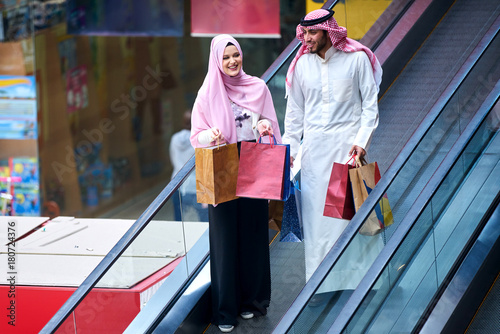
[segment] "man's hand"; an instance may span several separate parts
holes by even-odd
[[[290,168],[294,168],[293,167],[294,158],[292,157],[290,157]]]
[[[352,156],[353,154],[357,155],[360,159],[364,157],[366,155],[366,151],[361,147],[356,145],[353,145],[350,150],[349,152],[349,156]]]

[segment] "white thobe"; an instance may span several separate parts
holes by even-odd
[[[350,159],[348,153],[353,144],[366,149],[378,124],[377,88],[369,59],[363,51],[351,53],[346,53],[331,47],[327,51],[324,59],[315,54],[305,54],[297,61],[288,98],[283,141],[290,144],[292,157],[296,156],[303,137],[301,164],[301,187],[303,227],[306,264],[306,280],[308,280],[350,221],[322,216],[333,162],[345,163]],[[349,253],[344,254],[341,262],[323,284],[318,292],[351,289],[355,288],[383,246],[380,236],[364,236],[358,235],[350,247]]]

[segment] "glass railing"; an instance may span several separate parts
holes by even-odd
[[[106,328],[99,327],[99,331],[122,332],[153,296],[173,269],[183,272],[175,277],[181,282],[188,281],[203,257],[198,253],[193,261],[189,260],[189,251],[208,227],[206,220],[207,209],[194,205],[193,198],[188,198],[182,191],[183,184],[194,176],[194,156],[184,167],[133,225],[120,241],[85,280],[77,290],[56,314],[41,332],[46,333],[59,328],[58,332],[94,330],[97,323],[100,327],[104,322]],[[298,41],[294,40],[278,59],[263,76],[272,93],[279,121],[282,127],[285,111],[285,76],[289,65],[297,49]],[[371,15],[375,15],[370,25],[363,24],[363,31],[381,31],[392,23],[386,16],[383,21],[376,19],[392,1],[384,1],[371,11]],[[356,1],[343,1],[341,10],[336,10],[336,16],[340,23],[348,21],[348,17],[359,9]],[[336,4],[338,0],[329,0],[324,4],[324,8],[330,8]],[[361,25],[361,20],[351,21]],[[180,221],[175,220],[180,216]]]
[[[93,332],[97,329],[106,332],[123,332],[134,318],[147,303],[175,268],[178,282],[187,281],[206,253],[200,256],[200,252],[193,254],[188,252],[208,228],[208,221],[200,221],[200,212],[185,203],[181,187],[188,178],[194,167],[194,157],[192,157],[120,240],[72,295],[66,303],[44,328],[42,332],[53,332],[58,328],[57,332],[78,331],[88,331]],[[172,215],[176,209],[184,220],[176,221]],[[173,196],[178,196],[179,202],[174,204]]]
[[[372,287],[342,332],[347,333],[407,333],[412,332],[428,306],[456,263],[471,238],[487,217],[486,214],[500,192],[500,106],[498,102],[485,117],[481,115],[482,123],[470,131],[473,135],[464,148],[458,148],[461,153],[447,172],[432,196],[421,210],[403,241],[399,244]],[[498,101],[499,88],[493,97]],[[441,176],[437,172],[435,178]],[[337,333],[340,328],[334,328]]]
[[[497,55],[499,41],[495,38],[496,30],[488,32],[425,119],[365,203],[358,212],[311,279],[302,295],[298,297],[291,309],[285,316],[276,331],[303,332],[313,328],[316,333],[327,332],[354,290],[346,290],[336,293],[322,293],[323,303],[318,306],[313,299],[322,292],[329,291],[328,282],[335,278],[352,256],[364,256],[368,258],[369,264],[365,263],[363,267],[366,272],[378,254],[363,254],[363,249],[376,238],[381,238],[380,242],[387,242],[404,219],[409,209],[443,159],[478,109],[484,99],[493,88],[497,81],[483,79],[498,74]],[[376,236],[367,236],[357,233],[363,222],[384,194],[388,196],[395,223]],[[396,270],[406,262],[402,262],[398,265],[394,264]],[[359,279],[354,285],[359,284]]]

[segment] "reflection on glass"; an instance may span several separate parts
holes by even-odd
[[[208,222],[208,205],[203,203],[198,203],[196,193],[196,185],[195,170],[192,171],[179,189],[175,193],[172,198],[174,207],[175,219],[176,221],[193,222]]]
[[[172,198],[160,210],[153,219],[119,258],[78,306],[73,313],[77,331],[89,331],[122,332],[130,323],[156,292],[170,273],[175,269],[180,270],[179,264],[184,263],[184,275],[186,279],[191,269],[187,265],[194,265],[188,261],[181,262],[182,257],[187,256],[189,251],[208,227],[208,224],[196,221],[186,222],[173,220],[171,205]],[[64,332],[64,326],[73,326],[73,321],[68,319],[59,332]]]

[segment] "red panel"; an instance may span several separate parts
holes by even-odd
[[[193,35],[214,35],[218,34],[245,35],[271,35],[274,37],[279,37],[280,33],[279,0],[216,0],[212,1],[200,0],[191,0],[191,14],[192,26],[191,31]]]
[[[140,310],[140,293],[153,285],[170,274],[182,258],[178,258],[141,282],[131,289],[110,289],[96,288],[91,291],[68,319],[57,330],[56,334],[74,334],[76,325],[78,334],[90,333],[94,334],[103,333],[110,334],[123,332],[133,320]],[[20,286],[15,286],[15,296],[9,297],[10,286],[0,285],[0,307],[3,311],[0,323],[0,333],[25,334],[38,333],[60,308],[77,288]],[[9,321],[14,321],[15,326],[9,325]],[[14,306],[9,309],[12,300]],[[12,314],[13,319],[8,318]]]
[[[75,322],[79,334],[92,333],[122,333],[140,310],[140,292],[120,289],[93,289],[76,309],[74,313],[76,318],[70,316],[57,331],[58,334],[75,334],[74,326]],[[0,333],[25,334],[38,333],[76,289],[72,288],[50,287],[36,287],[16,286],[15,299],[8,298],[9,287],[0,285],[0,304],[5,311],[0,322]],[[12,314],[15,326],[9,325],[8,314]],[[11,300],[15,301],[12,311],[7,309]]]
[[[23,334],[38,333],[69,297],[75,289],[71,288],[55,288],[37,287],[15,286],[15,298],[8,298],[9,286],[2,285],[0,288],[0,306],[2,310],[0,325],[0,333],[18,333]],[[5,316],[11,313],[15,318],[15,327],[7,323],[12,320]],[[15,309],[11,312],[7,309],[11,301],[15,301]]]
[[[138,292],[119,289],[93,289],[82,302],[75,311],[75,320],[78,334],[89,334],[104,333],[108,334],[121,333],[125,330],[139,312],[140,310],[140,296]]]

